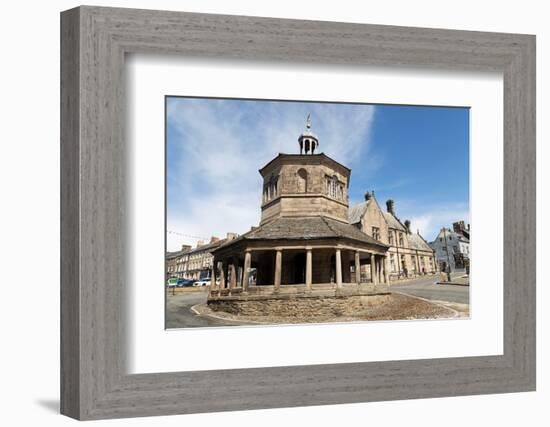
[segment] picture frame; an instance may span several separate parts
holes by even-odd
[[[61,13],[61,414],[82,420],[254,409],[513,392],[536,390],[536,316],[535,267],[536,263],[535,182],[535,36],[527,35],[341,23],[82,6]],[[504,214],[503,240],[504,262],[503,354],[495,356],[459,357],[432,359],[143,374],[127,374],[125,307],[127,235],[125,192],[128,177],[125,153],[124,58],[127,53],[176,54],[182,56],[295,61],[309,64],[376,65],[456,70],[479,70],[503,72],[504,86]]]

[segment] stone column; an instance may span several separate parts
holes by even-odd
[[[307,291],[312,289],[312,250],[313,249],[309,248],[306,251],[306,266],[305,281]]]
[[[249,283],[249,275],[251,263],[251,252],[249,251],[245,251],[244,265],[243,270],[243,283],[242,281],[243,291],[246,292],[247,291]]]
[[[356,251],[355,254],[355,280],[358,285],[360,284],[361,275],[360,268],[360,255],[359,251]]]
[[[213,262],[211,276],[211,280],[210,291],[211,291],[215,290],[216,286],[216,278],[217,262],[218,262],[214,257]]]
[[[238,266],[236,260],[236,258],[233,258],[230,265],[230,289],[234,289],[236,287],[237,281],[237,270]]]
[[[388,270],[389,270],[388,261],[388,256],[386,255],[383,260],[384,281],[389,287],[389,283],[390,285]]]
[[[226,268],[226,264],[225,261],[222,261],[222,263],[220,275],[220,283],[219,288],[220,290],[225,288],[226,286],[226,276],[225,272]]]
[[[281,283],[282,263],[282,250],[278,249],[277,248],[276,253],[275,271],[274,280],[274,285],[275,291],[279,291]]]
[[[335,257],[336,277],[336,284],[338,288],[342,287],[342,268],[341,255],[341,251],[338,247],[336,250]]]
[[[372,252],[370,257],[371,261],[371,282],[375,285],[378,283],[377,276],[376,259],[374,254]]]

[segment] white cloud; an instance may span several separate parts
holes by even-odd
[[[375,112],[375,106],[293,102],[245,102],[238,103],[220,100],[172,98],[168,104],[167,121],[171,129],[168,154],[174,158],[168,158],[168,203],[167,224],[168,230],[192,236],[224,236],[226,232],[243,233],[259,223],[261,191],[261,177],[257,171],[280,152],[298,153],[298,136],[303,131],[307,114],[312,113],[313,129],[320,141],[320,151],[353,168],[353,161],[369,149],[369,138]],[[196,243],[196,239],[187,238],[174,234],[168,234],[168,250],[176,250],[184,243]]]
[[[419,212],[411,215],[407,218],[411,221],[411,231],[415,232],[419,230],[421,235],[429,242],[434,240],[437,234],[442,227],[452,228],[452,223],[463,219],[468,224],[470,220],[468,208],[462,204],[455,204],[457,205],[445,206],[438,206],[436,205],[424,208]]]

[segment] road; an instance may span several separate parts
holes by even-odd
[[[431,300],[436,300],[462,304],[469,304],[469,286],[453,285],[445,285],[435,284],[436,281],[439,280],[439,276],[431,276],[426,278],[422,278],[403,283],[395,284],[391,285],[390,290],[399,292]]]
[[[170,292],[167,294],[166,315],[166,327],[170,328],[219,327],[224,326],[234,326],[236,323],[228,323],[227,321],[206,317],[196,315],[191,311],[191,307],[197,304],[205,303],[207,298],[207,290],[176,293],[174,296]],[[451,285],[439,285],[434,283],[439,280],[439,276],[431,276],[402,283],[395,283],[391,285],[390,290],[399,292],[431,300],[444,301],[452,303],[465,304],[469,304],[469,286]]]
[[[229,326],[225,322],[196,315],[191,311],[191,307],[197,304],[205,303],[207,299],[207,289],[199,291],[178,293],[175,295],[167,294],[166,307],[166,328],[179,328]]]

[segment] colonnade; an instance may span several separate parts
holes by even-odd
[[[219,261],[214,258],[211,277],[211,290],[215,287],[219,289],[233,289],[241,286],[243,292],[248,291],[252,257],[251,250],[245,250],[244,255],[244,261],[242,269],[242,274],[238,275],[239,269],[239,258],[235,256]],[[337,288],[342,287],[343,283],[342,258],[342,250],[349,250],[354,252],[354,276],[352,282],[358,285],[361,283],[361,255],[365,251],[353,250],[337,247],[334,248],[335,266],[335,285]],[[389,284],[389,269],[387,256],[373,253],[369,253],[371,270],[370,278],[370,282],[375,285],[379,283]],[[274,248],[275,254],[275,265],[273,277],[273,282],[274,290],[278,291],[281,286],[283,261],[283,253],[285,249],[281,248]],[[311,290],[313,286],[313,247],[305,247],[306,258],[305,267],[305,285],[307,290]],[[218,276],[218,261],[222,264],[221,268]],[[219,279],[219,286],[216,284]],[[291,249],[295,251],[296,247]]]

